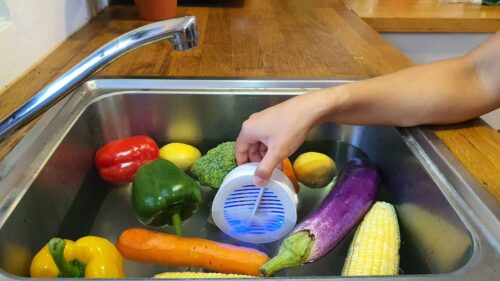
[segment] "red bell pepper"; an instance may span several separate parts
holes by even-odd
[[[147,136],[139,135],[113,141],[109,142],[97,151],[95,161],[101,177],[107,181],[114,183],[122,183],[131,182],[139,167],[159,157],[159,149],[154,140]]]

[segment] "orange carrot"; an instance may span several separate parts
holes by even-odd
[[[300,188],[299,185],[297,178],[293,169],[293,167],[291,162],[288,157],[284,160],[283,161],[283,171],[288,178],[289,178],[293,185],[296,193],[298,193]]]
[[[139,262],[159,264],[171,266],[187,266],[200,267],[214,271],[224,273],[232,273],[259,276],[259,268],[269,260],[267,255],[255,249],[240,247],[199,238],[195,238],[179,237],[175,235],[161,233],[139,228],[132,228],[124,231],[120,236],[116,245],[121,254],[127,259]]]

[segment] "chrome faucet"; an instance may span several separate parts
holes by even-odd
[[[195,16],[186,16],[157,22],[140,27],[122,35],[103,46],[94,52],[43,89],[32,98],[0,122],[0,143],[10,135],[44,112],[95,73],[119,57],[135,49],[153,42],[168,38],[175,50],[180,51],[188,50],[197,46],[198,42],[198,32]]]

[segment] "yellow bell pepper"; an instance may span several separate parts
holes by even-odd
[[[70,240],[65,240],[58,238],[54,238],[37,253],[31,262],[30,271],[31,277],[42,277],[46,278],[63,277],[107,278],[124,278],[123,259],[121,255],[112,243],[106,239],[94,236],[86,236],[74,242]]]

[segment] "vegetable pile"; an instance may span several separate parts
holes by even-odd
[[[375,202],[377,196],[380,180],[375,164],[366,159],[353,159],[346,164],[335,181],[336,165],[330,156],[317,152],[307,152],[298,156],[293,163],[287,157],[283,162],[283,171],[293,184],[295,192],[299,193],[301,184],[312,190],[325,187],[334,180],[335,185],[317,209],[300,222],[283,241],[276,256],[270,258],[264,253],[251,248],[241,247],[200,238],[182,237],[181,223],[196,213],[203,199],[202,186],[210,187],[212,192],[217,192],[227,174],[237,167],[235,156],[235,142],[224,142],[211,149],[204,155],[194,146],[181,143],[168,143],[160,149],[151,137],[139,135],[109,142],[96,152],[95,164],[103,180],[115,184],[132,183],[131,199],[134,213],[139,221],[147,227],[173,227],[174,235],[142,228],[131,228],[123,231],[115,245],[104,238],[93,236],[82,237],[75,242],[58,238],[51,239],[33,258],[30,270],[31,277],[124,278],[123,257],[132,261],[169,266],[182,266],[202,268],[212,272],[167,272],[155,275],[154,278],[192,279],[203,278],[248,278],[258,276],[270,276],[283,269],[317,261],[328,253],[362,221],[356,232],[348,253],[342,274],[346,276],[373,275],[394,275],[398,274],[400,237],[396,214],[393,206],[384,202]]]

